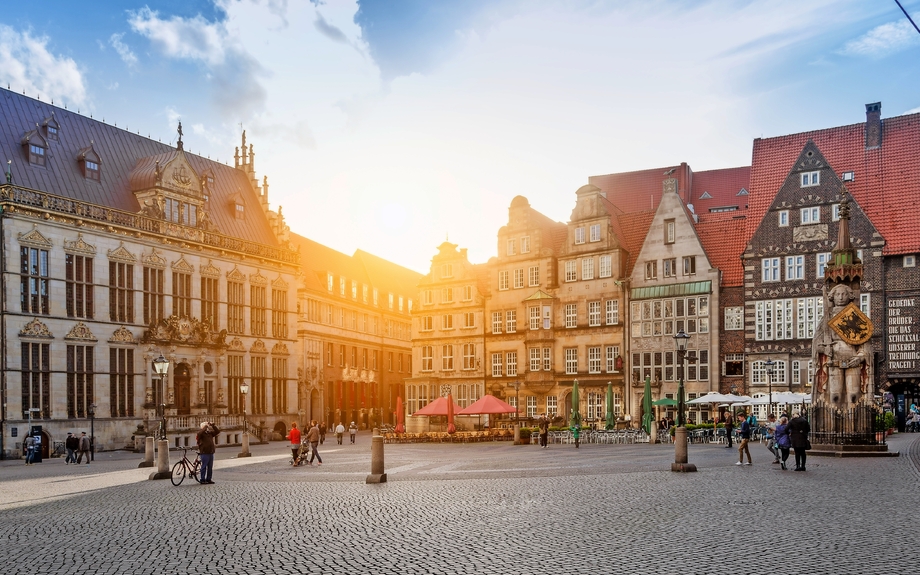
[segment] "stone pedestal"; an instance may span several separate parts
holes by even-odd
[[[145,456],[144,460],[137,466],[140,468],[153,467],[154,463],[155,439],[152,437],[145,437]]]
[[[697,471],[696,465],[688,463],[688,432],[686,428],[682,426],[675,429],[675,461],[671,466],[671,470],[677,472],[693,472]]]
[[[375,434],[372,438],[371,453],[372,457],[371,464],[371,474],[366,477],[366,484],[386,483],[387,479],[384,462],[384,448],[383,437]]]
[[[244,431],[242,437],[242,444],[241,451],[238,455],[239,458],[247,457],[251,457],[250,449],[250,445],[249,436],[248,432]]]
[[[149,479],[152,480],[169,479],[171,474],[169,466],[169,448],[168,441],[164,439],[156,441],[157,453],[157,471],[150,474]]]

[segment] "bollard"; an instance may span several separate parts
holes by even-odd
[[[249,433],[244,430],[242,438],[241,451],[238,455],[237,458],[249,457],[251,456],[250,449]]]
[[[151,480],[166,479],[170,478],[171,475],[169,467],[169,447],[168,440],[157,440],[157,471],[150,474],[149,479]]]
[[[657,422],[653,421],[650,426],[649,443],[651,444],[655,444],[659,443],[658,434],[658,429]]]
[[[520,425],[516,422],[513,427],[513,445],[521,445]]]
[[[383,437],[375,434],[372,438],[372,444],[371,449],[372,453],[371,468],[371,474],[366,477],[366,484],[379,483],[385,483],[387,480],[384,463],[384,448]]]
[[[696,465],[688,463],[688,441],[687,443],[688,432],[686,428],[682,426],[675,429],[675,461],[671,466],[671,471],[684,472],[693,472],[697,471]]]
[[[154,463],[154,455],[155,447],[154,443],[155,439],[152,437],[145,437],[145,456],[144,460],[137,466],[140,468],[153,467]]]

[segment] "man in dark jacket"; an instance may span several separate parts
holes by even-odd
[[[738,448],[739,454],[739,461],[735,465],[744,465],[744,455],[747,455],[747,466],[752,464],[751,454],[748,446],[751,436],[751,427],[750,423],[744,414],[739,414],[738,417],[740,424],[740,433],[741,441]]]
[[[197,441],[199,449],[201,464],[199,472],[200,484],[213,484],[212,477],[214,456],[216,449],[214,438],[219,434],[219,430],[213,422],[203,422],[197,436]]]
[[[89,465],[91,456],[90,458],[91,443],[90,439],[85,432],[81,432],[81,437],[79,438],[78,451],[77,464],[81,463],[84,456],[86,457],[86,464]]]
[[[66,455],[65,464],[77,463],[76,453],[79,448],[79,439],[70,432],[68,432],[65,442]]]
[[[791,445],[794,450],[796,467],[793,471],[805,471],[806,461],[806,450],[809,446],[808,434],[810,433],[810,425],[808,421],[797,412],[793,414],[793,418],[789,423],[789,433]]]
[[[307,440],[311,446],[311,451],[310,460],[307,462],[312,466],[314,457],[318,460],[318,465],[322,465],[322,460],[318,452],[318,447],[320,435],[319,428],[315,420],[311,422],[311,427],[307,434]]]

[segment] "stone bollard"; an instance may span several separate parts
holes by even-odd
[[[380,435],[379,434],[379,429],[376,427],[375,426],[372,430],[372,437]]]
[[[250,443],[248,431],[247,433],[244,430],[242,438],[241,451],[238,455],[237,458],[249,457],[251,456],[250,449]]]
[[[682,426],[675,429],[675,461],[671,466],[671,471],[682,472],[693,472],[697,471],[696,465],[688,463],[688,432],[686,428]]]
[[[513,427],[513,445],[521,445],[520,424],[515,423]]]
[[[153,467],[154,463],[155,439],[152,437],[145,437],[145,456],[144,460],[137,466],[140,468]]]
[[[379,483],[385,483],[387,480],[384,463],[384,438],[379,435],[372,436],[372,444],[371,449],[372,453],[371,468],[371,474],[366,477],[366,484]]]
[[[655,444],[659,443],[658,434],[658,429],[657,422],[653,421],[650,427],[651,431],[649,435],[649,444]]]
[[[151,480],[166,479],[170,478],[171,475],[169,467],[169,447],[168,440],[157,440],[157,471],[150,474],[149,479]]]

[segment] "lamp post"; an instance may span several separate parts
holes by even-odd
[[[768,415],[773,413],[773,402],[772,389],[773,371],[775,363],[773,360],[768,358],[765,363],[768,380],[768,391],[769,395],[768,400],[768,404],[769,408]]]
[[[516,399],[516,403],[515,408],[516,408],[515,415],[515,424],[519,424],[519,409],[520,411],[519,402],[519,392],[520,382],[516,381],[509,384],[515,388],[516,396],[515,394]]]
[[[158,412],[156,416],[160,419],[157,435],[157,439],[166,440],[166,422],[165,411],[166,407],[165,396],[165,378],[168,372],[169,365],[169,361],[161,355],[153,361],[155,371],[159,376],[159,401],[157,407]]]
[[[684,363],[687,351],[687,344],[690,337],[681,328],[674,337],[678,356],[678,412],[677,427],[675,431],[675,461],[671,467],[671,471],[688,472],[696,472],[696,465],[688,463],[687,430],[685,425],[684,372]]]
[[[94,461],[94,453],[95,449],[94,436],[94,425],[95,411],[96,405],[91,403],[88,407],[88,414],[90,418],[91,426],[91,432],[90,441],[91,445],[90,456],[91,461]]]
[[[241,396],[241,406],[243,418],[242,450],[237,457],[247,457],[251,456],[249,449],[248,423],[246,417],[246,398],[250,390],[250,385],[246,383],[241,383],[239,389]]]

